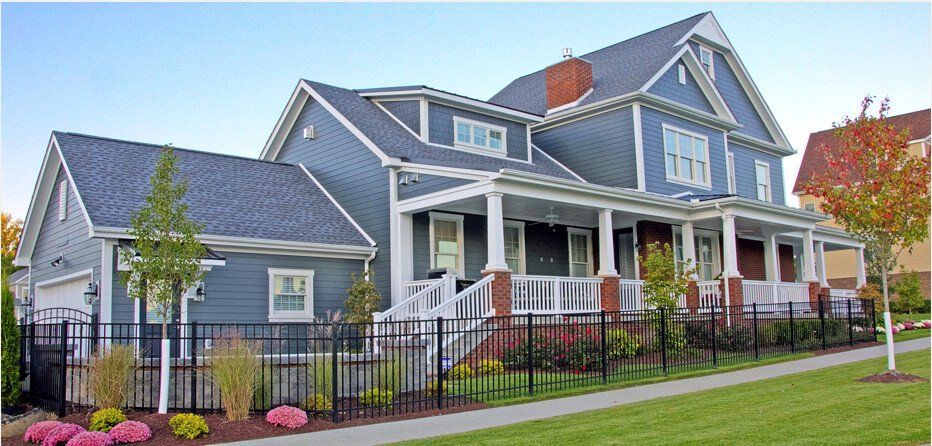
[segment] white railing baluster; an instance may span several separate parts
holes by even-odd
[[[559,314],[564,313],[595,312],[601,310],[601,278],[581,278],[519,275],[512,275],[512,284],[513,302],[512,311],[516,314]]]

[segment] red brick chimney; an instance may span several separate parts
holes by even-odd
[[[570,51],[567,47],[564,51],[564,60],[546,68],[546,83],[547,105],[548,110],[576,101],[592,88],[593,81],[592,74],[592,67],[590,62],[572,56]]]

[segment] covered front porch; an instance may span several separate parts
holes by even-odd
[[[680,306],[689,308],[812,301],[829,294],[824,265],[824,251],[862,247],[841,232],[814,226],[825,217],[818,214],[734,197],[723,197],[712,200],[681,199],[607,187],[540,179],[528,174],[504,174],[500,178],[406,198],[395,203],[393,222],[398,234],[393,239],[393,306],[405,303],[415,314],[461,295],[470,284],[494,273],[496,286],[489,284],[490,304],[496,314],[558,314],[645,309],[638,255],[645,256],[648,243],[669,243],[674,249],[678,263],[691,263],[698,269],[687,294],[679,297]],[[428,275],[429,270],[443,269],[448,273],[445,279]],[[863,279],[863,262],[856,276]]]

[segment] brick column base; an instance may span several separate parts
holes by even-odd
[[[725,300],[725,290],[726,282],[724,278],[721,281],[720,287],[721,295],[721,305],[724,306],[728,305],[733,307],[744,305],[743,294],[743,283],[741,277],[731,277],[727,279],[728,284],[729,300],[727,303]]]
[[[512,314],[512,290],[511,271],[507,270],[488,271],[484,269],[481,273],[484,277],[492,274],[496,275],[491,284],[492,292],[492,305],[495,310],[496,316],[506,316]]]
[[[692,280],[688,282],[688,290],[686,294],[686,306],[690,309],[691,313],[695,314],[700,305],[699,297],[699,291],[697,282]]]
[[[809,299],[811,308],[813,311],[817,311],[819,307],[819,301],[822,288],[819,282],[808,282],[809,292]]]
[[[602,278],[602,282],[600,286],[601,298],[601,306],[604,311],[609,312],[615,312],[620,311],[620,276],[616,275],[609,275],[605,276],[596,276]]]

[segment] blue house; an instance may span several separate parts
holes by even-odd
[[[680,263],[694,264],[698,271],[681,303],[689,307],[811,300],[848,291],[827,290],[823,252],[854,248],[861,259],[863,246],[841,231],[818,225],[825,215],[785,206],[782,159],[795,153],[728,38],[711,13],[704,13],[576,58],[568,48],[554,64],[515,79],[486,102],[422,85],[352,90],[300,79],[257,161],[181,150],[182,171],[191,178],[191,215],[206,225],[202,239],[214,257],[204,260],[206,300],[193,290],[179,309],[181,319],[212,321],[305,320],[342,305],[350,274],[368,269],[385,302],[376,320],[406,320],[425,317],[469,317],[532,312],[539,314],[642,308],[639,258],[653,242],[670,243]],[[125,232],[130,212],[140,205],[158,151],[156,146],[55,132],[33,198],[17,263],[30,267],[34,309],[66,305],[91,282],[100,284],[100,298],[89,308],[106,321],[143,320],[146,311],[127,299],[114,276],[120,268],[115,251],[132,248]],[[855,275],[864,283],[863,261]]]

